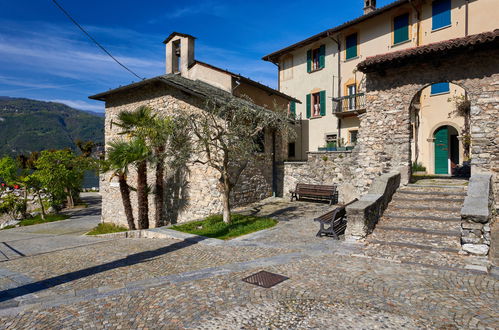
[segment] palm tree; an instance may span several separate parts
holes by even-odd
[[[129,229],[134,230],[136,229],[130,197],[130,186],[128,185],[127,178],[130,166],[137,166],[142,160],[148,152],[146,147],[142,140],[138,139],[133,139],[129,142],[123,141],[119,141],[111,142],[107,155],[108,155],[107,160],[103,162],[103,172],[112,171],[114,176],[118,177],[121,196]]]
[[[145,145],[147,134],[147,128],[150,123],[155,117],[151,112],[150,108],[146,106],[142,106],[134,111],[123,111],[118,116],[118,120],[115,124],[123,129],[120,133],[136,139]],[[147,175],[147,160],[150,154],[144,154],[142,159],[137,159],[137,190],[138,212],[138,225],[139,229],[145,229],[149,228],[149,214]]]

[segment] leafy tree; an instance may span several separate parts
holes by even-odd
[[[81,140],[76,140],[75,143],[78,148],[82,153],[82,156],[85,157],[90,157],[92,154],[93,150],[96,146],[95,142],[91,141],[87,141],[85,142]]]
[[[44,189],[48,192],[51,197],[51,202],[52,206],[58,206],[66,200],[69,207],[73,207],[77,196],[78,196],[83,179],[84,171],[89,168],[89,163],[82,160],[82,157],[77,157],[69,150],[56,150],[54,151],[42,151],[37,161],[35,162],[36,170],[33,174],[33,180],[37,180]]]
[[[1,179],[6,183],[10,185],[17,184],[18,178],[18,165],[14,159],[10,157],[6,156],[0,159],[0,179]]]
[[[261,109],[255,109],[255,105],[247,100],[233,99],[226,103],[222,103],[215,99],[208,99],[204,111],[191,115],[191,130],[195,138],[193,139],[194,149],[200,157],[195,162],[208,165],[218,171],[219,175],[218,188],[222,195],[223,205],[223,220],[226,224],[231,222],[230,211],[230,195],[240,176],[250,161],[254,159],[261,146],[257,138],[267,128],[283,134],[292,134],[286,112],[282,110],[268,111]]]
[[[147,148],[142,139],[134,139],[130,141],[116,141],[110,143],[107,154],[107,159],[103,163],[103,168],[104,172],[112,171],[112,177],[116,176],[118,178],[121,196],[129,229],[134,230],[136,229],[130,197],[130,186],[128,185],[127,178],[130,166],[136,167],[142,160],[148,152]]]

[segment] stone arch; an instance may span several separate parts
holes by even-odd
[[[499,168],[499,160],[495,157],[499,152],[499,144],[497,140],[497,133],[499,118],[498,104],[499,96],[499,70],[496,50],[490,49],[473,50],[473,56],[468,52],[459,52],[447,53],[443,56],[422,59],[423,55],[413,62],[401,59],[382,64],[372,61],[372,66],[360,67],[366,75],[366,112],[362,117],[357,147],[360,166],[359,173],[364,183],[371,184],[373,177],[392,170],[398,170],[402,173],[401,182],[406,184],[410,179],[411,140],[410,118],[412,101],[419,96],[421,90],[437,82],[448,82],[463,88],[471,105],[470,133],[471,137],[471,173],[488,172],[493,174],[496,200],[499,200],[499,175],[493,170]]]

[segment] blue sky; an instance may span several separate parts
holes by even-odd
[[[361,15],[363,0],[335,1],[242,1],[190,1],[146,0],[142,1],[92,0],[59,0],[66,10],[117,58],[142,77],[151,77],[163,74],[165,67],[163,40],[173,31],[196,35],[196,58],[209,63],[241,74],[275,88],[277,84],[276,66],[261,60],[262,56]],[[89,100],[88,96],[138,80],[115,63],[80,32],[53,4],[51,0],[21,0],[17,1],[2,1],[0,16],[0,96],[23,97],[61,102],[80,109],[102,112],[105,108],[102,102]],[[388,4],[390,0],[378,1],[378,7]]]

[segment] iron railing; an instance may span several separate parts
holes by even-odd
[[[351,111],[357,111],[365,109],[365,93],[359,93],[342,97],[333,99],[336,104],[333,108],[335,113],[339,113]]]

